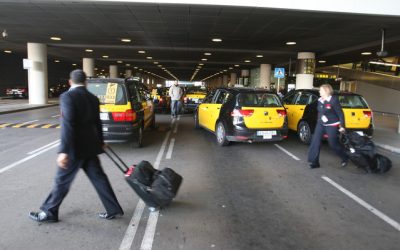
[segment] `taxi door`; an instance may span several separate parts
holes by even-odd
[[[218,120],[220,113],[221,108],[223,104],[227,99],[229,93],[227,91],[223,90],[219,90],[216,94],[212,103],[208,105],[209,118],[206,125],[208,129],[214,132],[215,132],[216,128],[216,121]]]
[[[209,117],[209,105],[211,104],[214,94],[214,92],[210,92],[204,100],[198,107],[198,113],[199,125],[205,128],[207,128],[207,121]]]
[[[292,130],[297,130],[297,125],[295,117],[295,113],[297,109],[296,105],[296,101],[301,94],[301,92],[297,92],[299,93],[294,93],[283,100],[284,102],[284,106],[286,110],[288,119],[288,128]]]
[[[142,107],[143,111],[145,128],[147,128],[151,122],[152,117],[152,113],[153,107],[152,102],[150,97],[150,93],[147,90],[146,86],[142,85],[138,88],[140,88],[140,94]]]
[[[300,92],[295,101],[295,104],[291,108],[292,114],[290,118],[287,119],[291,120],[288,125],[289,125],[289,128],[295,131],[297,131],[299,122],[303,118],[304,112],[305,109],[308,104],[310,104],[313,99],[313,95],[310,93]]]

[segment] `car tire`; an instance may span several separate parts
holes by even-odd
[[[194,127],[195,129],[199,129],[200,127],[199,122],[198,113],[196,110],[194,113]]]
[[[135,148],[141,148],[143,145],[143,126],[139,126],[138,130],[137,130],[133,140],[132,145]]]
[[[229,145],[230,142],[227,140],[226,135],[226,130],[224,124],[221,122],[220,122],[217,124],[216,131],[215,135],[216,133],[217,144],[220,146],[225,146]]]
[[[298,133],[297,133],[299,138],[301,142],[307,145],[311,143],[312,133],[311,134],[311,129],[309,125],[306,121],[301,121],[298,127]]]

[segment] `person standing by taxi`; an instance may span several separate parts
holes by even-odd
[[[344,115],[341,106],[337,97],[332,95],[333,91],[332,86],[328,84],[324,84],[320,86],[320,97],[318,100],[317,108],[318,110],[318,116],[316,126],[309,149],[308,156],[308,160],[310,168],[320,168],[319,158],[321,145],[324,134],[327,134],[328,140],[329,145],[341,159],[341,166],[344,167],[346,166],[348,161],[348,157],[344,149],[339,142],[338,132],[342,133],[345,131],[344,126]]]
[[[169,91],[169,95],[171,98],[171,114],[172,118],[176,118],[179,112],[180,105],[180,101],[182,97],[183,92],[179,85],[178,81],[174,81],[176,82],[170,87]]]

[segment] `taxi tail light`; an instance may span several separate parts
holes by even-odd
[[[112,112],[112,116],[114,121],[119,122],[125,122],[134,121],[136,118],[136,113],[131,109],[130,109],[123,112]]]
[[[370,118],[372,117],[372,112],[370,111],[363,111],[364,116]]]
[[[287,113],[286,110],[282,109],[277,109],[279,110],[276,110],[279,116],[284,117],[288,114]]]
[[[254,111],[253,109],[241,110],[243,109],[234,109],[232,113],[231,111],[231,116],[236,117],[249,117],[253,115]]]

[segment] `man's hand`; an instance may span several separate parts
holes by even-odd
[[[68,155],[64,153],[59,153],[57,159],[57,163],[60,168],[67,169],[68,159],[69,161]]]
[[[339,131],[340,133],[344,133],[345,132],[345,128],[341,127],[340,126]]]

